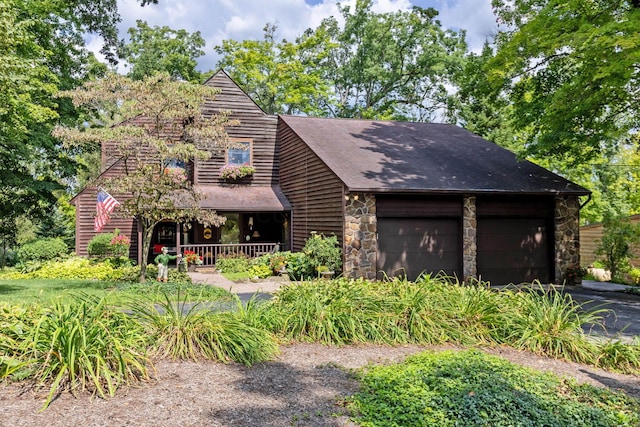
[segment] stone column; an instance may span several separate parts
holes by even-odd
[[[361,193],[347,193],[345,197],[344,242],[344,262],[343,273],[344,277],[376,279],[377,234],[376,200],[374,195]]]
[[[577,196],[562,196],[556,198],[554,217],[555,227],[555,282],[560,285],[563,281],[567,267],[580,265],[579,226],[579,218],[580,204]]]
[[[476,207],[476,196],[466,196],[463,200],[463,281],[468,282],[472,279],[477,279],[477,230]]]

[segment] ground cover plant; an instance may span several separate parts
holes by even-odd
[[[638,402],[619,393],[578,384],[571,380],[517,366],[497,357],[472,350],[451,352],[423,353],[410,357],[403,363],[396,365],[368,367],[360,372],[361,390],[349,399],[349,406],[356,415],[356,420],[360,425],[368,427],[409,426],[532,426],[561,426],[608,427],[637,426],[640,422],[640,406]]]

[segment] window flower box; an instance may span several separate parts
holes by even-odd
[[[255,171],[255,167],[248,165],[237,165],[227,164],[220,169],[220,178],[227,180],[235,180],[243,178],[252,176]]]

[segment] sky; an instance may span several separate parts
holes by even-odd
[[[127,39],[127,28],[134,27],[137,19],[146,21],[149,26],[167,26],[174,30],[183,29],[191,33],[199,31],[206,42],[205,55],[198,60],[198,70],[203,71],[215,70],[218,57],[213,47],[221,44],[223,40],[230,39],[240,41],[250,39],[262,39],[264,26],[268,23],[275,23],[278,27],[276,40],[293,40],[308,28],[316,28],[324,18],[331,16],[340,17],[335,0],[159,0],[159,4],[140,7],[138,0],[118,0],[118,5],[122,20],[119,26],[119,37]],[[479,52],[485,40],[490,38],[496,30],[496,21],[491,9],[491,0],[374,0],[373,10],[377,12],[387,12],[410,9],[414,5],[422,7],[432,7],[440,12],[438,18],[444,27],[458,30],[463,29],[467,31],[467,41],[471,50]],[[88,46],[94,52],[99,50],[99,40],[92,40]],[[341,4],[355,4],[355,0],[343,0]]]

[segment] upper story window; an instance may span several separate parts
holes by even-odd
[[[163,171],[166,176],[170,176],[178,182],[184,181],[188,179],[187,168],[186,162],[176,159],[171,159],[166,161],[165,160]]]
[[[252,165],[252,146],[251,141],[233,141],[232,144],[234,146],[227,148],[227,156],[226,163],[229,165]]]

